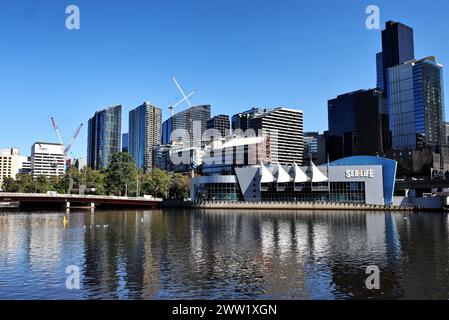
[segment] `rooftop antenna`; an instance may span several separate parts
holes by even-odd
[[[179,83],[176,78],[176,77],[173,76],[172,79],[180,92],[182,96],[182,97],[179,101],[174,104],[171,104],[170,102],[169,107],[170,115],[173,116],[174,112],[174,108],[176,107],[185,101],[188,103],[189,107],[193,107],[193,105],[189,99],[189,98],[195,94],[196,94],[196,91],[193,91],[186,95],[184,91]]]

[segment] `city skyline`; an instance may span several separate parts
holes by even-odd
[[[200,10],[201,14],[208,13],[207,19],[222,18],[207,31],[189,26],[184,32],[193,31],[196,37],[175,37],[176,29],[185,23],[176,20],[171,27],[158,20],[150,25],[160,31],[155,40],[162,42],[175,41],[161,54],[149,54],[149,58],[137,53],[138,47],[125,55],[119,44],[143,43],[156,34],[152,30],[135,23],[130,16],[138,20],[140,8],[145,15],[151,8],[167,15],[165,4],[146,5],[139,2],[128,10],[133,13],[112,26],[111,32],[106,32],[107,22],[98,20],[98,16],[108,16],[112,20],[119,17],[120,5],[110,6],[79,1],[82,22],[80,31],[68,31],[64,29],[65,3],[59,6],[37,5],[27,1],[14,6],[6,5],[0,16],[2,22],[10,25],[6,39],[16,38],[14,48],[10,47],[4,52],[8,65],[2,62],[3,76],[8,76],[0,102],[5,108],[4,114],[13,119],[26,112],[28,116],[18,124],[28,129],[15,134],[14,141],[7,135],[0,135],[0,147],[19,147],[21,154],[28,155],[34,141],[57,142],[50,121],[52,115],[57,120],[66,141],[80,122],[86,123],[93,113],[109,106],[121,104],[124,110],[122,127],[127,128],[127,112],[143,101],[148,100],[163,108],[163,121],[169,117],[168,104],[180,96],[169,77],[177,75],[186,90],[198,90],[197,95],[191,99],[197,104],[211,104],[213,116],[222,113],[232,115],[255,106],[296,108],[304,111],[304,131],[321,131],[327,129],[327,118],[321,115],[327,110],[327,100],[344,92],[375,87],[376,63],[375,54],[381,50],[381,31],[386,20],[399,21],[415,29],[415,57],[434,55],[443,66],[449,61],[449,48],[430,30],[444,28],[445,20],[437,18],[444,10],[417,17],[417,3],[413,10],[403,6],[380,1],[381,30],[369,30],[365,28],[365,9],[368,3],[361,1],[354,5],[335,6],[336,11],[329,14],[331,4],[324,2],[314,5],[287,2],[283,4],[261,3],[257,7],[239,4],[244,13],[235,13],[239,26],[231,26],[225,19],[232,10],[223,4],[209,4]],[[87,125],[71,150],[75,157],[86,157]],[[181,49],[185,38],[192,42],[203,41],[204,52],[189,48]],[[265,28],[262,24],[265,17],[283,12],[283,20],[278,19]],[[37,46],[34,51],[15,52],[22,47],[18,39]],[[102,49],[115,43],[118,52],[105,54]],[[230,48],[229,44],[240,44],[234,48],[253,48],[250,53]],[[330,59],[324,44],[332,45],[335,49]],[[307,61],[311,56],[320,67],[318,71]],[[257,20],[245,21],[244,15],[252,12]],[[3,123],[4,132],[11,132],[13,124]],[[313,19],[305,16],[308,11],[321,13]],[[361,50],[353,50],[349,45],[359,41]],[[231,31],[238,27],[245,29],[240,35]],[[23,26],[10,19],[19,16]],[[30,23],[41,27],[29,31]],[[315,32],[320,39],[312,39],[310,32]],[[187,105],[181,105],[175,112],[186,109]],[[183,5],[179,2],[176,12],[181,11]],[[240,77],[235,77],[235,70],[241,70]],[[44,67],[49,67],[48,74],[42,72]],[[330,34],[325,30],[332,27],[334,32]],[[447,3],[439,2],[442,8],[447,7]],[[191,10],[193,16],[200,15],[195,10]],[[148,75],[152,68],[158,72]],[[90,57],[87,45],[93,51]],[[23,90],[29,93],[19,97]],[[28,78],[19,77],[26,72]],[[101,40],[98,44],[92,43],[96,39]],[[48,48],[56,48],[52,54]],[[233,33],[231,38],[225,30]],[[213,31],[222,31],[214,36]],[[161,67],[154,66],[161,61]],[[265,43],[265,51],[260,50]]]

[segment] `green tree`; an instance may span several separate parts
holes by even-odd
[[[178,173],[174,173],[170,175],[171,179],[170,188],[170,193],[169,191],[170,198],[179,199],[187,198],[189,195],[189,177]]]
[[[18,186],[18,192],[25,193],[33,193],[35,190],[35,183],[32,178],[30,174],[18,174],[16,177],[16,182]]]
[[[3,181],[2,186],[1,186],[3,191],[8,192],[14,192],[12,193],[18,192],[20,191],[20,187],[18,183],[12,178],[10,177],[5,177]]]
[[[142,191],[146,194],[153,195],[151,196],[158,197],[167,198],[168,196],[171,184],[171,179],[168,173],[158,168],[154,168],[151,173],[145,175],[142,179]]]
[[[79,179],[78,183],[81,185],[85,185],[88,188],[95,189],[95,194],[100,195],[104,195],[105,193],[105,173],[98,171],[86,166],[86,167],[82,168],[79,173]]]
[[[46,193],[46,192],[51,190],[51,186],[52,187],[50,182],[47,178],[46,176],[38,176],[37,179],[36,178],[34,182],[35,184],[34,192],[37,193]]]
[[[113,194],[124,195],[128,193],[129,187],[135,183],[137,174],[137,170],[132,157],[127,153],[118,153],[112,155],[111,160],[109,166],[106,171],[105,184],[106,190],[108,194]]]

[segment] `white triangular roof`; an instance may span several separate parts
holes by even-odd
[[[317,168],[313,162],[311,162],[312,172],[312,182],[317,182],[315,183],[323,182],[327,182],[329,179]]]
[[[266,168],[262,162],[260,162],[261,168],[261,173],[262,177],[261,179],[261,183],[271,183],[276,182],[276,180],[270,171]]]
[[[294,181],[296,183],[302,183],[306,182],[310,180],[308,176],[304,173],[296,163],[294,163],[294,170],[295,174]]]
[[[278,172],[277,183],[287,183],[293,180],[291,178],[290,176],[279,163],[278,165]]]

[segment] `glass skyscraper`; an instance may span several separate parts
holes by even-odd
[[[129,112],[129,153],[135,161],[137,168],[142,168],[149,171],[153,166],[153,146],[161,144],[161,133],[162,113],[162,109],[151,105],[149,102],[145,102],[140,106]]]
[[[392,133],[392,141],[394,149],[406,149],[421,148],[425,146],[430,146],[435,147],[437,152],[441,145],[445,143],[444,109],[443,90],[443,66],[437,63],[434,57],[429,57],[424,59],[411,61],[388,69],[388,78],[389,80],[387,92],[388,96],[388,104],[390,116],[390,126]]]
[[[194,106],[183,111],[177,113],[162,123],[162,144],[170,144],[177,141],[172,141],[172,134],[175,130],[175,140],[185,142],[190,140],[189,146],[199,146],[202,142],[202,136],[207,127],[207,122],[211,117],[211,105],[201,105],[199,106]]]
[[[108,166],[112,154],[121,152],[121,118],[122,106],[119,105],[96,112],[94,116],[88,121],[88,143],[87,158],[88,166],[97,170],[105,168]]]
[[[230,133],[230,120],[228,115],[224,115],[222,114],[213,117],[207,121],[207,129],[214,129],[219,131],[221,136],[221,137],[225,137],[229,135]]]
[[[409,61],[414,60],[414,46],[413,29],[401,23],[392,21],[388,21],[386,24],[386,28],[382,32],[382,57],[383,79],[384,91],[387,91],[388,75],[387,70],[391,67],[402,64]]]
[[[389,122],[387,103],[382,91],[377,89],[361,90],[340,95],[336,98],[328,101],[328,116],[329,134],[328,151],[331,160],[335,160],[345,157],[356,155],[378,155],[384,153],[390,146]]]

